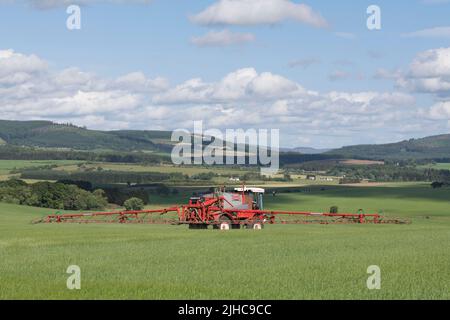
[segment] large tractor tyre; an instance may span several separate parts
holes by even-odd
[[[263,229],[264,227],[264,223],[260,221],[251,221],[253,222],[248,223],[245,225],[246,229],[259,230]]]
[[[229,230],[233,228],[232,222],[230,218],[228,216],[222,215],[219,220],[219,222],[218,229],[223,230]]]
[[[264,227],[264,223],[258,221],[257,223],[256,221],[253,225],[253,228],[251,229],[256,230],[262,230]]]

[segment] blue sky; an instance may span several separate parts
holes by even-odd
[[[358,143],[379,143],[450,132],[450,74],[445,73],[450,43],[450,1],[440,0],[356,1],[221,0],[153,0],[148,3],[84,0],[81,6],[81,30],[66,29],[67,6],[78,1],[31,0],[15,1],[0,1],[0,50],[9,51],[0,62],[0,119],[47,119],[65,121],[100,129],[174,129],[189,126],[189,121],[204,120],[208,127],[281,128],[282,146],[336,147]],[[325,22],[325,26],[283,12],[270,23],[274,8],[282,8],[288,3],[301,14],[300,4],[308,6],[315,20]],[[382,30],[368,31],[366,8],[374,3],[381,8]],[[222,22],[232,1],[236,5],[249,4],[254,6],[252,10],[242,10],[238,20]],[[235,84],[245,78],[240,96],[221,90],[229,85],[223,80],[228,76]],[[209,19],[207,23],[195,19],[202,13]],[[43,63],[35,67],[29,60],[34,57]],[[20,66],[10,67],[13,63],[29,66],[23,71]],[[251,19],[258,8],[257,23]],[[432,70],[443,65],[441,74]],[[427,58],[420,59],[428,51]]]

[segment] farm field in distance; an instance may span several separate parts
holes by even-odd
[[[450,170],[450,163],[433,163],[435,164],[430,164],[421,166],[421,168],[427,168],[441,170]]]
[[[53,165],[60,166],[62,167],[67,166],[74,165],[82,161],[70,160],[0,160],[0,180],[4,180],[8,179],[11,171],[17,169],[32,168]]]
[[[0,160],[0,173],[8,172],[14,169],[18,169],[38,167],[50,165],[65,166],[73,165],[74,164],[80,163],[83,161],[71,160]]]
[[[215,177],[205,183],[213,183],[217,185],[229,184],[230,185],[241,185],[245,180],[241,177],[250,174],[258,177],[260,171],[256,168],[232,166],[181,166],[166,164],[158,165],[154,164],[134,163],[116,163],[102,162],[80,161],[20,161],[18,166],[14,166],[14,161],[6,160],[0,160],[0,167],[3,162],[3,171],[0,171],[0,175],[5,180],[12,176],[11,169],[39,169],[44,166],[52,165],[51,171],[55,171],[58,173],[74,174],[82,172],[114,172],[137,174],[151,173],[180,174],[186,175],[190,177],[197,175],[214,173]],[[290,174],[291,181],[275,180],[277,179],[265,181],[258,178],[255,180],[245,181],[250,183],[257,183],[269,187],[282,187],[311,185],[336,185],[339,181],[339,177],[334,177],[328,181],[321,175],[317,174],[317,180],[313,181],[306,178],[308,174]],[[30,183],[44,180],[55,181],[58,179],[22,179]],[[271,177],[274,178],[283,178],[283,174],[279,174]],[[165,183],[174,186],[174,183],[170,181],[165,181]],[[20,178],[20,172],[15,177]],[[199,185],[207,186],[204,183]]]
[[[239,168],[215,167],[214,169],[200,166],[186,166],[164,165],[129,164],[125,163],[107,163],[97,162],[91,163],[89,162],[83,165],[87,168],[95,169],[100,167],[104,170],[134,172],[154,172],[173,173],[180,172],[184,174],[190,175],[202,173],[207,173],[213,171],[219,174],[227,175],[240,174],[248,172],[256,172],[256,169],[246,168],[241,169]],[[62,166],[55,169],[71,172],[79,170],[79,166],[76,165]]]
[[[0,299],[355,299],[450,299],[450,254],[444,244],[450,242],[450,215],[449,186],[433,189],[428,182],[367,182],[339,185],[339,177],[326,176],[325,172],[315,172],[313,181],[306,178],[310,173],[295,173],[290,174],[290,180],[251,181],[246,184],[267,188],[264,200],[267,209],[298,211],[328,212],[331,206],[337,206],[340,212],[356,213],[361,209],[366,213],[380,213],[384,216],[410,220],[413,224],[401,225],[268,225],[262,232],[242,229],[225,232],[214,230],[189,230],[187,226],[160,225],[76,224],[47,225],[43,224],[32,225],[31,221],[59,210],[20,206],[0,202]],[[257,173],[256,168],[238,167],[200,167],[80,161],[24,161],[0,160],[0,178],[20,177],[15,170],[49,168],[70,173],[81,172],[180,173],[191,176],[213,172],[219,174],[210,181],[202,181],[198,184],[167,182],[170,192],[166,194],[150,193],[147,208],[161,208],[185,203],[192,194],[222,184],[230,186],[241,184],[245,181],[229,181],[229,177],[237,177]],[[66,289],[67,267],[72,264],[79,265],[82,271],[82,290],[74,292]],[[382,289],[371,291],[366,288],[367,268],[371,265],[379,265],[382,272]],[[25,180],[32,184],[38,180]]]
[[[190,230],[185,226],[155,225],[31,225],[30,221],[56,210],[20,206],[0,203],[0,299],[256,299],[450,299],[450,252],[445,244],[450,243],[449,188],[433,190],[428,184],[398,183],[393,185],[360,187],[338,186],[314,186],[290,190],[280,189],[275,197],[269,194],[265,196],[266,206],[270,209],[323,211],[336,204],[341,212],[363,209],[367,212],[382,210],[385,215],[411,219],[411,225],[271,225],[261,231],[239,230],[224,232],[213,230]],[[82,290],[71,291],[66,288],[66,268],[72,264],[80,265],[82,272]],[[379,265],[382,273],[382,290],[367,290],[367,268],[371,265]],[[185,202],[189,192],[187,188],[175,196],[155,196],[150,207],[163,207],[169,204]]]

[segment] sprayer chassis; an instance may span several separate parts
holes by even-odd
[[[97,212],[93,213],[55,214],[47,216],[34,222],[39,223],[130,223],[153,224],[186,224],[193,228],[206,228],[211,225],[217,228],[225,224],[233,228],[238,228],[242,225],[252,227],[256,225],[263,226],[267,224],[327,224],[356,223],[360,224],[407,223],[407,221],[396,219],[387,219],[378,214],[352,213],[319,213],[303,211],[285,211],[250,209],[236,209],[222,196],[218,196],[201,200],[190,200],[188,205],[175,206],[163,209],[130,211]],[[169,213],[177,213],[174,218],[165,218]]]

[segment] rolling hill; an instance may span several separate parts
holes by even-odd
[[[161,151],[164,147],[164,137],[170,139],[170,132],[158,131],[106,131],[90,130],[69,124],[59,124],[48,121],[12,121],[0,120],[0,140],[10,145],[49,148],[57,148],[81,150],[107,150],[130,151],[138,150],[151,151]]]
[[[121,151],[149,151],[163,153],[170,153],[175,143],[171,139],[172,131],[142,130],[127,130],[107,131],[91,130],[69,124],[60,124],[48,121],[14,121],[0,120],[0,143],[17,146],[79,150],[96,151],[104,150]],[[206,145],[210,143],[205,140],[204,144]]]
[[[310,147],[297,147],[295,148],[281,148],[280,150],[281,152],[292,153],[309,154],[309,155],[318,154],[322,154],[330,151],[333,149],[318,149]]]
[[[14,121],[0,120],[0,145],[24,146],[31,147],[94,151],[101,150],[126,151],[139,151],[163,153],[168,153],[172,150],[171,131],[161,131],[149,130],[145,131],[133,130],[104,131],[92,130],[68,124],[60,124],[49,121]],[[418,139],[411,139],[395,143],[376,145],[362,145],[348,146],[332,150],[321,150],[309,148],[282,149],[282,162],[291,163],[334,158],[341,159],[390,160],[427,159],[450,159],[450,134],[446,134]]]
[[[414,159],[450,159],[450,134],[443,134],[445,135],[432,136],[419,139],[411,139],[395,143],[376,145],[362,145],[348,146],[330,151],[325,154],[332,154],[347,158],[382,160],[386,160],[393,159],[397,160]]]

